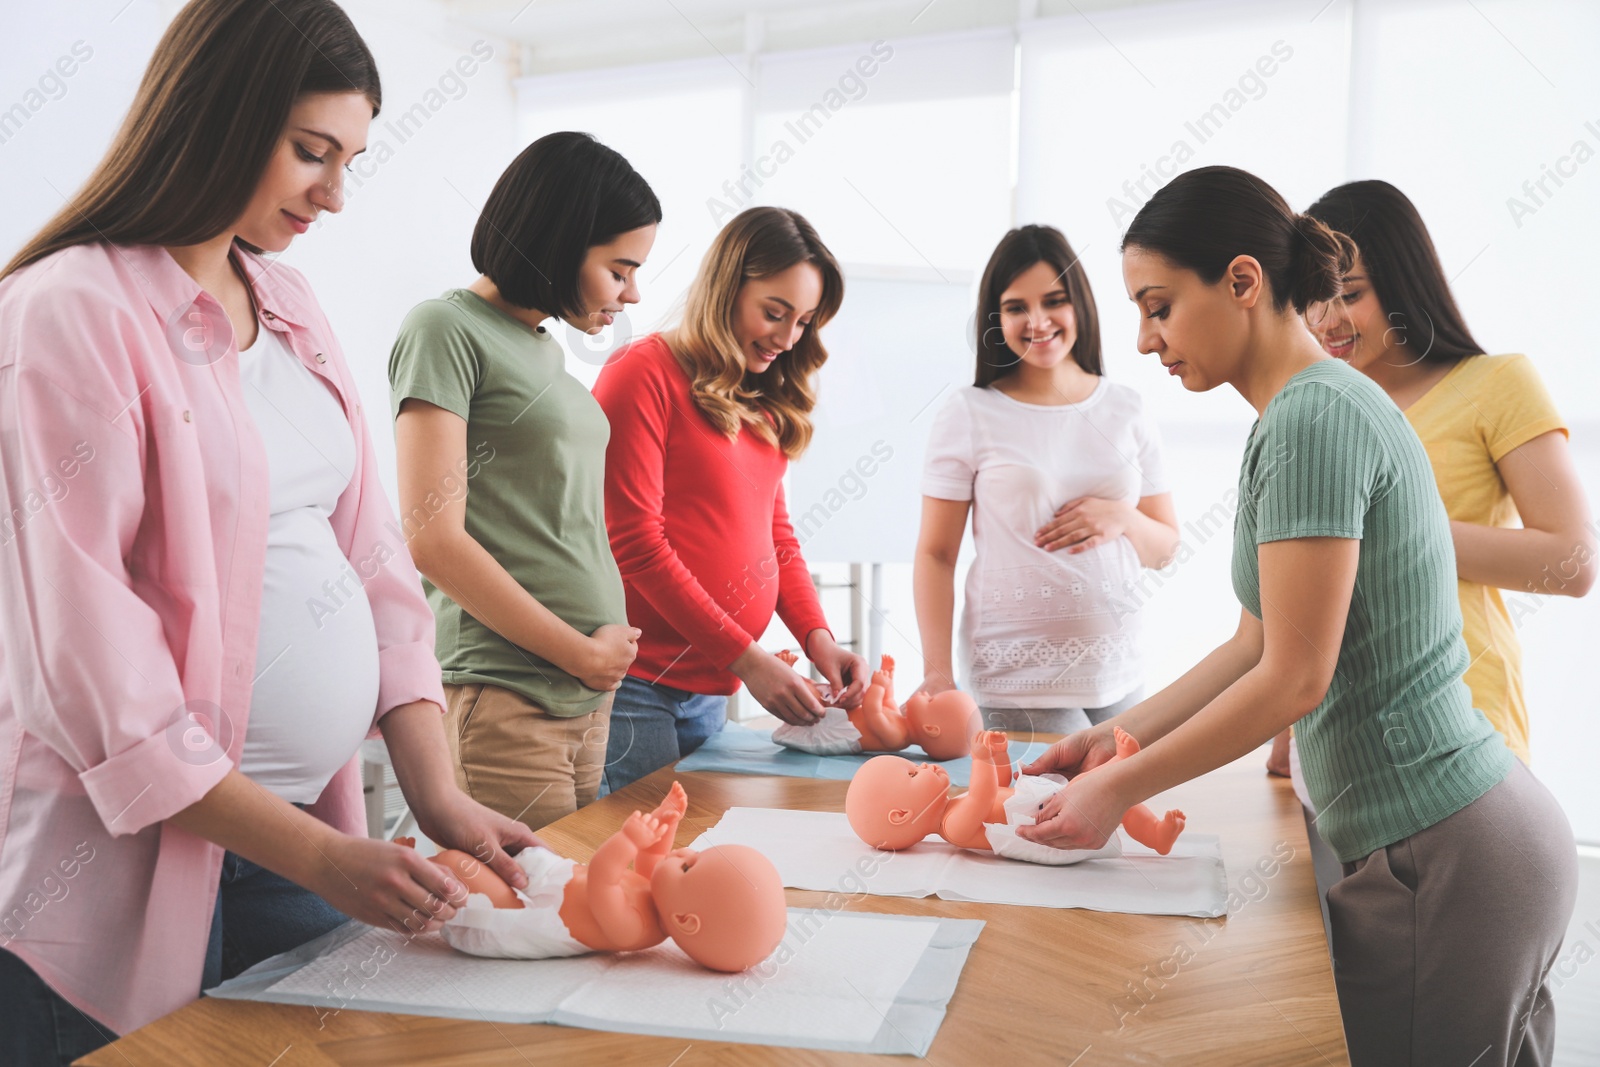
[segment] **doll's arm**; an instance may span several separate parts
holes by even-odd
[[[652,876],[656,866],[672,849],[680,820],[686,812],[687,797],[680,783],[674,780],[667,795],[652,814],[665,828],[659,839],[654,843],[640,850],[634,862],[634,870],[648,880]]]
[[[881,670],[875,674],[858,710],[867,732],[880,743],[877,747],[887,750],[898,750],[907,746],[909,739],[909,727],[906,719],[895,707],[892,700],[892,680],[885,671]]]
[[[590,910],[604,934],[615,943],[624,946],[637,944],[659,928],[654,915],[646,915],[630,904],[622,887],[623,875],[638,856],[641,849],[650,847],[658,841],[666,827],[654,816],[635,811],[625,821],[621,829],[606,840],[595,853],[588,866],[587,897]]]
[[[996,758],[993,738],[998,735],[1001,752],[1005,752],[1005,735],[1000,731],[981,731],[973,737],[971,750],[973,766],[968,792],[951,801],[942,822],[941,833],[947,840],[962,847],[988,847],[983,825],[999,793],[998,777],[993,765]],[[971,842],[984,842],[978,846]]]

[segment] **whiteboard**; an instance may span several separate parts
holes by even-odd
[[[921,467],[932,419],[957,387],[972,385],[976,359],[971,335],[975,312],[975,283],[970,272],[846,266],[845,299],[840,311],[821,333],[830,357],[819,373],[814,437],[808,451],[791,466],[788,495],[790,515],[808,562],[912,562],[921,510]]]

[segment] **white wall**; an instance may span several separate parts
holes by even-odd
[[[482,199],[517,150],[511,45],[449,25],[434,5],[406,0],[348,0],[343,5],[375,54],[383,84],[384,109],[369,131],[368,152],[346,177],[347,208],[338,216],[325,216],[282,257],[308,276],[341,340],[369,411],[388,412],[387,359],[399,322],[416,302],[472,280],[469,239]],[[43,101],[22,123],[0,129],[0,202],[0,254],[9,257],[78,188],[101,157],[125,113],[152,51],[176,5],[145,0],[87,0],[69,5],[8,5],[0,41],[0,108]],[[52,82],[37,100],[25,94],[79,41],[91,54],[57,90]],[[386,487],[394,494],[394,452],[388,417],[376,414],[371,421]],[[470,77],[454,65],[463,55],[472,60]]]

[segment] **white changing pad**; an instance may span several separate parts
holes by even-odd
[[[982,921],[790,908],[786,938],[768,961],[735,976],[701,969],[669,941],[643,952],[538,960],[485,959],[455,952],[436,933],[410,937],[353,921],[298,948],[267,960],[206,993],[210,996],[347,1009],[394,1012],[509,1023],[551,1023],[609,1031],[830,1050],[927,1055]]]
[[[734,807],[692,844],[697,850],[732,843],[760,848],[774,862],[786,888],[892,896],[925,897],[1030,906],[1072,908],[1125,913],[1215,917],[1226,914],[1227,883],[1217,836],[1185,832],[1165,858],[1134,841],[1125,842],[1121,855],[1090,859],[1064,866],[1041,866],[955,848],[935,836],[903,852],[882,852],[863,843],[851,829],[844,814],[794,810]]]

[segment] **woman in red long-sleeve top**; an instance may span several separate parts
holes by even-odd
[[[643,338],[621,351],[603,370],[593,390],[612,426],[606,461],[606,520],[611,546],[625,584],[629,622],[642,631],[638,655],[615,695],[604,788],[615,790],[693,751],[726,722],[726,699],[742,681],[762,707],[789,723],[812,723],[823,709],[800,675],[756,644],[776,611],[809,657],[849,706],[859,700],[867,674],[865,659],[838,646],[827,625],[789,519],[781,482],[789,460],[802,454],[812,435],[813,377],[828,356],[816,333],[841,305],[844,284],[837,263],[806,220],[793,211],[763,206],[743,212],[718,233],[690,290],[683,319],[675,329]]]

